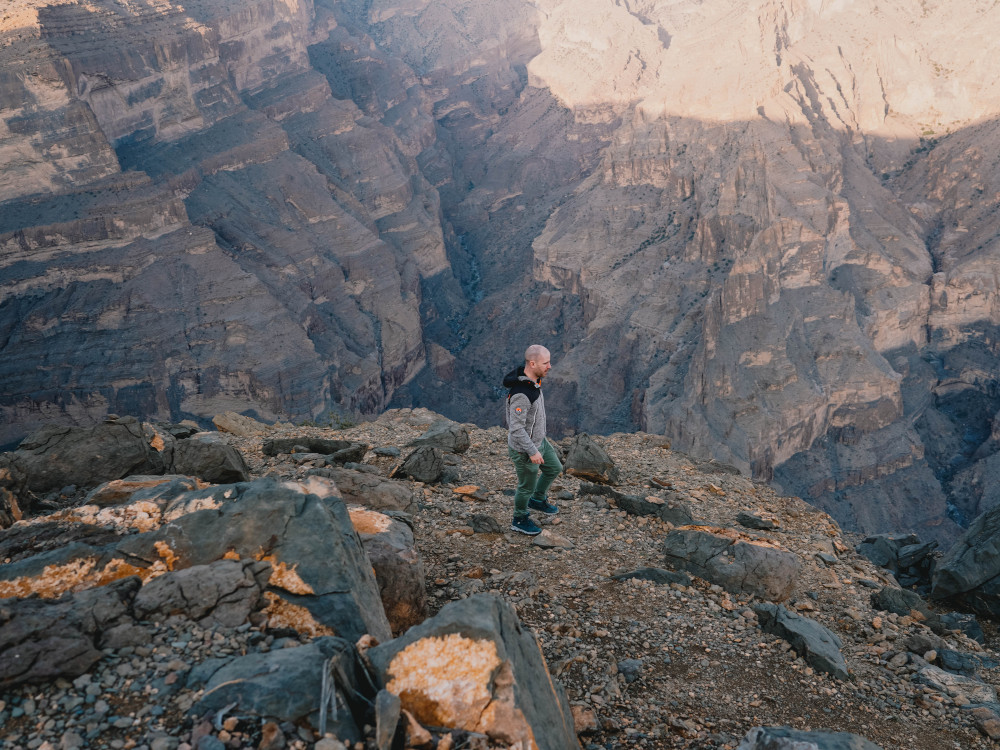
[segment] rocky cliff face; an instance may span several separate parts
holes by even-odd
[[[17,1],[3,22],[0,132],[1,440],[13,440],[42,420],[92,420],[111,410],[177,417],[251,408],[263,416],[317,417],[329,410],[376,411],[388,402],[419,403],[482,424],[498,420],[497,381],[532,339],[546,343],[556,355],[549,395],[554,431],[638,428],[666,434],[683,450],[725,460],[817,503],[850,528],[912,530],[941,538],[1000,499],[991,489],[1000,445],[996,377],[996,147],[1000,89],[991,74],[1000,15],[991,3],[735,1],[709,4],[619,0],[469,3],[458,0],[133,3]]]
[[[200,415],[227,404],[274,415],[315,416],[332,407],[355,411],[379,407],[424,364],[424,345],[419,318],[421,276],[440,274],[448,269],[437,204],[416,175],[414,153],[432,134],[431,120],[408,117],[404,135],[368,117],[352,101],[336,98],[314,58],[336,59],[347,46],[329,12],[308,2],[116,3],[36,5],[27,25],[10,31],[5,41],[0,150],[5,156],[0,217],[3,296],[3,441],[18,436],[30,424],[49,419],[94,420],[109,411]],[[420,109],[405,98],[396,106]]]

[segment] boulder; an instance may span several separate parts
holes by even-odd
[[[617,484],[619,477],[619,472],[607,452],[600,446],[586,433],[581,433],[570,440],[564,465],[564,470],[568,474],[595,482],[607,484]]]
[[[172,570],[210,564],[223,558],[251,558],[271,563],[272,569],[266,593],[268,621],[272,627],[291,627],[316,635],[338,635],[354,640],[367,633],[384,640],[391,636],[372,568],[334,483],[316,476],[303,483],[263,479],[254,482],[210,487],[162,500],[161,526],[149,532],[125,535],[105,545],[93,545],[84,540],[0,566],[0,592],[45,591],[49,595],[134,574],[147,581]]]
[[[637,495],[626,494],[609,487],[585,482],[581,482],[580,495],[598,495],[613,499],[618,507],[631,515],[644,516],[655,516],[676,526],[682,526],[692,524],[694,520],[690,505],[682,499],[678,493],[668,493],[666,497],[654,495],[644,497]]]
[[[931,596],[937,599],[948,599],[979,614],[994,618],[1000,618],[1000,506],[996,506],[977,517],[958,540],[938,562],[932,577]]]
[[[934,614],[927,603],[917,594],[910,590],[887,586],[871,594],[870,599],[873,606],[877,609],[892,612],[899,615],[908,615],[913,611],[917,611],[926,618],[932,618]]]
[[[483,533],[498,534],[503,533],[503,529],[497,519],[492,516],[485,514],[473,514],[470,519],[470,523],[474,533]]]
[[[898,567],[898,553],[901,546],[909,545],[919,542],[919,537],[914,534],[897,535],[891,534],[868,535],[856,548],[857,552],[879,567],[895,571]]]
[[[998,699],[996,689],[990,685],[978,680],[958,674],[954,674],[934,666],[930,665],[920,669],[913,678],[915,682],[929,686],[952,697],[963,696],[970,704],[996,704]]]
[[[353,507],[348,509],[352,523],[359,536],[374,570],[385,614],[394,633],[399,633],[427,618],[427,599],[423,564],[415,544],[412,530],[406,523],[369,509]]]
[[[217,433],[198,433],[190,438],[177,441],[174,446],[171,470],[176,474],[193,476],[208,482],[223,484],[249,481],[251,477],[249,469],[244,459],[237,449],[227,443],[225,439]]]
[[[851,733],[795,730],[789,727],[754,727],[744,738],[736,750],[881,750],[881,748],[863,737]]]
[[[777,636],[787,641],[797,653],[808,664],[818,670],[842,679],[848,679],[849,675],[846,662],[840,650],[843,644],[839,637],[827,628],[813,620],[792,612],[779,605],[767,603],[762,603],[752,607],[758,618],[758,624],[763,631]]]
[[[746,528],[757,530],[769,531],[778,528],[777,524],[771,520],[762,518],[758,516],[745,512],[740,512],[736,518],[737,523]]]
[[[670,531],[663,542],[667,567],[686,571],[721,586],[732,593],[753,594],[772,601],[783,601],[792,594],[803,565],[796,555],[767,542],[752,539],[732,530],[703,527],[682,527]]]
[[[439,419],[432,423],[428,429],[419,437],[410,442],[408,446],[428,446],[435,447],[445,452],[456,453],[464,453],[471,445],[467,429],[461,425],[446,419]]]
[[[101,638],[106,631],[123,624],[133,625],[129,612],[132,600],[141,584],[137,577],[128,577],[102,587],[65,595],[57,599],[29,598],[20,599],[10,598],[0,600],[0,687],[8,687],[27,682],[43,682],[60,677],[74,678],[84,673],[103,656]]]
[[[345,440],[320,438],[304,436],[287,438],[271,439],[263,441],[262,450],[265,455],[274,456],[284,453],[306,452],[329,456],[334,463],[342,464],[353,461],[362,461],[370,446],[360,443]]]
[[[999,665],[996,661],[976,654],[961,652],[947,648],[943,648],[937,651],[939,667],[949,672],[972,678],[983,668],[994,668]]]
[[[494,741],[550,750],[579,748],[574,728],[574,719],[563,690],[550,676],[536,638],[521,625],[512,607],[499,598],[488,594],[478,594],[448,604],[433,618],[407,631],[403,636],[367,652],[381,686],[400,697],[403,706],[421,725],[483,733]]]
[[[246,437],[258,436],[269,430],[269,426],[250,417],[230,411],[213,417],[212,421],[218,431]]]
[[[879,566],[891,571],[903,585],[926,585],[930,583],[930,578],[935,562],[934,553],[938,546],[937,540],[922,544],[916,534],[879,534],[866,537],[856,548],[857,552]]]
[[[954,631],[960,632],[981,644],[986,645],[986,640],[984,632],[975,615],[965,613],[951,612],[946,612],[938,616],[937,620],[943,632]]]
[[[271,573],[270,563],[251,560],[222,559],[208,565],[199,565],[162,575],[147,582],[136,595],[133,605],[135,615],[139,620],[162,621],[173,615],[181,615],[197,622],[207,628],[217,625],[233,629],[246,622],[251,613],[261,608],[264,602],[263,593]]]
[[[416,511],[419,496],[412,486],[364,471],[360,471],[343,468],[331,468],[325,467],[307,471],[308,476],[321,476],[331,479],[337,486],[346,503],[362,505],[377,511],[400,511],[411,513]]]
[[[71,485],[88,488],[133,474],[162,474],[168,466],[168,460],[165,441],[151,427],[131,417],[110,417],[104,423],[91,427],[46,426],[26,438],[15,451],[7,455],[7,459],[13,466],[7,471],[20,475],[23,489],[35,493],[46,493]]]
[[[403,476],[426,483],[433,483],[439,481],[443,475],[445,469],[443,457],[440,449],[430,446],[420,446],[410,453],[394,473]]]
[[[151,476],[135,475],[103,483],[88,493],[84,501],[86,505],[95,505],[99,507],[107,507],[122,504],[132,500],[136,493],[176,482],[180,482],[186,491],[197,489],[196,482],[187,477],[180,475],[169,475]]]
[[[363,739],[359,727],[364,725],[366,702],[375,699],[374,691],[353,644],[344,638],[321,637],[305,645],[243,656],[218,665],[209,673],[204,669],[197,674],[198,681],[204,680],[204,693],[189,713],[195,718],[226,709],[241,715],[251,715],[280,722],[290,722],[311,727],[318,732],[322,728],[344,741],[355,742]]]

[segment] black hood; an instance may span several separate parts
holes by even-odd
[[[520,366],[510,372],[503,378],[503,386],[509,389],[508,398],[517,393],[522,393],[528,397],[530,403],[534,403],[540,393],[540,383],[536,384],[525,374],[523,366]]]

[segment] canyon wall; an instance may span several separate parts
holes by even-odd
[[[1000,12],[990,2],[759,0],[753,2],[377,0],[65,0],[47,3],[16,0],[0,24],[0,444],[45,421],[87,422],[114,410],[173,420],[233,408],[268,418],[316,419],[332,412],[375,413],[388,404],[418,404],[483,425],[500,420],[500,380],[530,341],[548,344],[555,364],[547,390],[553,432],[643,430],[667,434],[679,450],[724,460],[823,507],[850,529],[911,530],[942,539],[1000,498],[992,482],[1000,468],[1000,394],[997,387],[998,123],[1000,86],[990,68],[1000,45]]]

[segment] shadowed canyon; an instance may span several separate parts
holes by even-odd
[[[1000,303],[1000,86],[994,73],[1000,39],[1000,9],[991,1],[737,0],[535,0],[12,0],[0,10],[0,442],[10,445],[43,423],[96,423],[112,412],[179,421],[235,409],[266,420],[376,414],[390,406],[420,406],[485,427],[501,419],[499,381],[532,340],[550,347],[555,365],[546,391],[551,433],[643,430],[668,436],[677,450],[730,463],[820,507],[850,530],[905,531],[944,540],[1000,500],[1000,391],[996,374]]]

